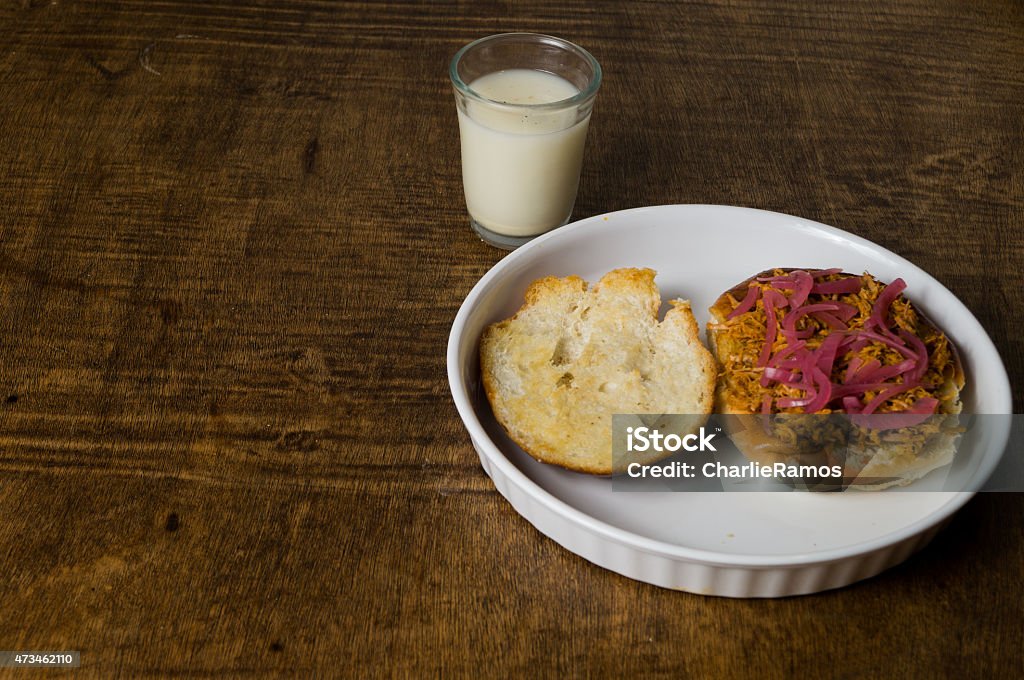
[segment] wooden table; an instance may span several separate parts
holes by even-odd
[[[1024,499],[1018,494],[985,494],[974,499],[932,545],[897,569],[838,592],[774,601],[716,599],[659,589],[609,573],[560,548],[517,515],[488,482],[450,400],[445,372],[445,339],[459,305],[476,280],[504,255],[471,234],[463,205],[454,104],[445,70],[455,50],[473,38],[508,30],[542,31],[574,39],[598,56],[606,77],[594,114],[575,217],[642,205],[697,202],[743,205],[802,215],[864,236],[916,262],[972,308],[1006,360],[1018,410],[1024,400],[1024,8],[1015,1],[601,3],[427,5],[266,0],[234,3],[20,1],[0,7],[0,649],[81,650],[81,675],[394,675],[649,674],[669,676],[1006,677],[1024,673]]]

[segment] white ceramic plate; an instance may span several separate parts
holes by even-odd
[[[906,260],[877,245],[833,227],[787,215],[737,207],[698,205],[671,205],[627,210],[582,220],[542,236],[504,258],[470,291],[455,320],[448,345],[448,373],[454,400],[486,472],[515,509],[541,531],[583,558],[630,577],[669,588],[733,597],[773,597],[813,592],[842,586],[892,567],[928,542],[948,518],[970,498],[970,493],[928,492],[818,494],[808,493],[613,493],[609,479],[578,474],[534,461],[504,435],[479,387],[478,340],[486,325],[511,315],[521,306],[526,285],[539,277],[575,274],[594,282],[610,269],[630,266],[654,268],[663,299],[689,298],[701,327],[707,322],[707,309],[721,292],[755,273],[774,267],[839,267],[852,272],[868,271],[884,281],[902,277],[908,284],[907,294],[950,336],[961,351],[968,383],[963,393],[965,413],[1010,414],[1013,404],[1007,374],[992,342],[969,310],[939,282]],[[998,459],[1006,440],[995,435],[984,443]]]

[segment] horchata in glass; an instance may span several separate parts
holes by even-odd
[[[486,243],[511,250],[570,220],[577,192],[590,117],[601,80],[601,68],[593,56],[579,46],[557,37],[528,33],[506,33],[483,38],[463,47],[451,61],[450,74],[456,97],[461,143],[462,172],[466,202],[472,227]]]

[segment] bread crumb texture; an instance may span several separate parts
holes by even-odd
[[[673,300],[665,318],[659,322],[660,297],[653,270],[628,268],[610,271],[591,287],[578,276],[543,278],[528,286],[524,305],[512,318],[490,325],[482,335],[480,351],[483,385],[496,418],[516,443],[536,459],[582,472],[605,474],[612,473],[612,414],[710,414],[716,377],[715,360],[700,341],[698,327],[688,300]]]

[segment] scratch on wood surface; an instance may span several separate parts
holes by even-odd
[[[149,59],[150,52],[155,48],[157,42],[152,42],[143,47],[139,54],[138,60],[143,69],[158,76],[162,76],[161,72],[156,70],[150,66]]]

